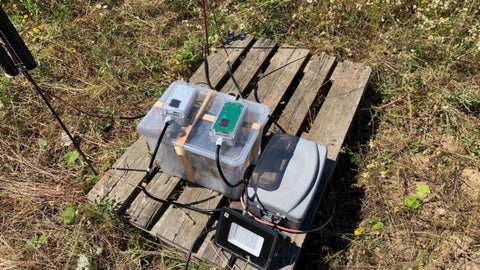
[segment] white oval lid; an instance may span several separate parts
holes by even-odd
[[[326,148],[304,139],[289,135],[277,133],[273,135],[261,156],[257,164],[248,189],[249,196],[256,196],[257,202],[269,210],[285,215],[290,218],[299,219],[303,217],[316,190],[326,157]]]

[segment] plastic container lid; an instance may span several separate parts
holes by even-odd
[[[286,134],[275,133],[272,137],[263,152],[252,175],[252,179],[248,187],[248,194],[250,202],[254,199],[254,204],[267,210],[272,213],[283,215],[288,219],[299,222],[304,218],[319,184],[319,180],[322,173],[326,158],[326,148],[313,142],[300,138]]]

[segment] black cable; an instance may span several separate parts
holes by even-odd
[[[160,203],[170,204],[180,208],[184,208],[190,210],[203,214],[205,214],[210,215],[214,213],[221,212],[221,208],[215,209],[206,209],[198,208],[191,205],[193,204],[185,204],[169,200],[167,200],[156,197],[146,190],[146,185],[145,187],[141,187],[145,195],[146,195],[151,199]]]
[[[245,210],[244,214],[248,213],[249,212],[248,207],[249,198],[248,191],[248,185],[254,170],[256,165],[254,165],[252,164],[246,168],[243,179],[244,179],[245,186],[244,184],[244,190],[246,201],[244,198],[245,204]],[[243,194],[240,195],[243,196]]]
[[[184,204],[173,201],[163,199],[156,197],[147,191],[146,188],[152,177],[152,170],[154,161],[160,145],[167,130],[170,122],[166,122],[162,131],[157,140],[155,148],[152,155],[148,166],[147,171],[141,183],[142,190],[147,196],[155,201],[162,203],[171,204],[178,207],[187,209],[204,214],[210,214],[221,211],[221,209],[201,209],[193,206],[189,204]]]
[[[210,79],[209,70],[209,66],[207,58],[207,54],[205,52],[204,57],[204,67],[206,83],[210,89],[218,91],[220,90],[216,90],[212,85]]]
[[[81,149],[63,122],[50,103],[47,98],[33,79],[27,71],[22,71],[22,72],[29,82],[31,83],[47,105],[47,107],[48,107],[67,135],[72,142],[74,146],[87,163],[87,164],[95,175],[99,175],[98,174],[92,165],[90,161]]]
[[[163,140],[163,138],[167,129],[170,124],[171,123],[167,122],[164,125],[164,127],[158,139],[149,163],[147,170],[148,173],[150,173],[151,169],[152,169],[155,158],[162,140]]]
[[[0,35],[10,53],[11,58],[17,65],[21,65],[22,73],[33,86],[40,95],[64,131],[72,142],[74,146],[79,153],[85,160],[87,164],[94,174],[98,175],[91,163],[71,134],[44,94],[42,89],[37,84],[28,72],[38,66],[38,63],[36,62],[20,36],[4,11],[0,7]]]
[[[43,89],[37,85],[37,86],[42,92],[50,97],[55,99],[59,101],[65,105],[70,107],[77,111],[78,112],[94,118],[106,119],[111,120],[119,119],[124,120],[133,120],[137,119],[142,118],[146,115],[145,114],[134,116],[126,116],[114,117],[105,115],[101,115],[85,111],[77,106],[68,102],[54,94],[47,91]]]
[[[254,89],[253,87],[254,97],[257,103],[261,103],[258,96],[258,84],[259,83],[255,84]]]
[[[188,270],[188,267],[194,247],[199,244],[197,243],[210,232],[216,230],[216,227],[211,227],[213,228],[208,229],[200,234],[195,240],[190,249],[185,262],[184,270]]]
[[[216,166],[219,174],[224,183],[228,186],[232,188],[233,188],[237,187],[243,183],[244,183],[243,180],[239,181],[238,183],[234,184],[229,183],[222,171],[220,163],[220,154],[221,144],[217,144],[216,149],[215,156]]]
[[[207,57],[209,48],[208,39],[208,26],[206,18],[206,0],[202,0],[202,5],[204,18],[205,38],[205,44],[204,65],[205,75],[207,83],[210,88],[215,90],[210,81],[209,74],[209,69]],[[226,54],[226,61],[228,69],[229,75],[238,91],[238,94],[236,98],[237,101],[240,97],[243,98],[242,92],[233,74],[233,71],[228,54],[222,41],[221,44]],[[218,22],[216,18],[215,12],[212,11],[214,21],[217,32],[221,41],[222,39],[221,34],[218,26]],[[211,5],[209,10],[212,10]]]
[[[276,128],[279,128],[281,132],[285,134],[288,133],[283,129],[284,128],[280,126],[276,120],[272,120],[274,125],[278,127]],[[268,116],[271,118],[272,118],[270,115]]]

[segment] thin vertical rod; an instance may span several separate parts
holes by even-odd
[[[206,4],[205,0],[202,0],[203,10],[204,23],[205,35],[205,47],[206,55],[208,56],[210,52],[209,49],[208,32],[207,15],[206,8]]]

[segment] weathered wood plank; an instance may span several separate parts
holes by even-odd
[[[208,65],[210,77],[210,81],[213,87],[217,89],[228,77],[228,67],[225,60],[226,58],[223,48],[216,48],[208,57]],[[233,65],[237,64],[241,56],[245,54],[248,49],[250,48],[254,41],[254,37],[251,35],[236,35],[232,43],[225,45],[230,58],[230,60]],[[206,83],[205,73],[204,68],[204,63],[202,63],[195,73],[190,77],[189,82],[192,83]]]
[[[159,217],[160,210],[167,207],[164,204],[151,199],[145,193],[141,192],[137,196],[126,212],[129,217],[132,224],[148,231],[154,224]],[[149,193],[158,198],[166,200],[172,193],[178,185],[181,180],[180,178],[166,174],[162,172],[160,172],[155,175],[146,188]]]
[[[216,231],[211,231],[207,236],[198,250],[194,255],[197,258],[202,261],[204,261],[223,268],[227,267],[228,264],[232,255],[228,252],[222,250],[216,246],[214,242],[214,238]],[[214,222],[216,223],[211,226],[216,226],[218,222]]]
[[[255,42],[255,43],[250,49],[245,57],[237,68],[234,73],[234,78],[238,85],[241,90],[242,94],[249,94],[245,92],[245,91],[254,80],[261,68],[263,68],[268,61],[272,56],[276,49],[276,43],[272,40],[261,38]],[[229,92],[237,92],[238,90],[236,87],[232,78],[229,78],[226,84],[222,88],[222,92],[228,93]]]
[[[230,253],[222,250],[217,246],[215,244],[213,238],[216,232],[212,232],[208,235],[211,235],[211,237],[207,238],[202,244],[195,256],[200,259],[216,265],[220,266],[224,268],[227,264],[232,256]],[[232,201],[229,206],[236,209],[241,209],[241,205],[239,201]],[[218,225],[216,221],[213,226]],[[234,267],[230,269],[235,269]]]
[[[141,137],[133,144],[126,151],[115,163],[112,167],[91,190],[88,194],[87,197],[90,201],[115,200],[117,211],[122,212],[127,204],[131,200],[135,190],[145,174],[149,161],[147,154],[148,151],[145,138]]]
[[[260,102],[268,106],[272,114],[273,114],[278,105],[282,100],[285,94],[292,84],[294,79],[301,70],[309,54],[309,51],[304,49],[300,49],[288,46],[281,46],[272,58],[267,69],[258,83],[258,97]],[[249,95],[248,99],[255,100],[254,95]]]
[[[332,86],[321,108],[313,125],[308,134],[304,134],[301,136],[319,144],[325,145],[328,149],[326,166],[321,181],[326,184],[331,177],[344,140],[347,134],[361,99],[366,88],[371,71],[370,67],[348,62],[342,62],[337,65],[331,78],[333,82]],[[299,256],[301,248],[306,236],[305,234],[289,235],[292,239],[300,248],[292,252],[292,256],[296,261]],[[293,269],[293,265],[282,268],[284,270]],[[317,212],[318,204],[314,208],[313,214]],[[317,201],[319,204],[320,197]]]
[[[155,224],[150,232],[165,242],[170,243],[175,247],[184,251],[188,251],[197,237],[203,231],[207,228],[211,217],[207,215],[185,209],[179,209],[171,205],[156,224]],[[197,186],[192,185],[185,188],[177,201],[184,204],[191,204],[196,207],[204,209],[214,209],[218,207],[223,196],[217,192]]]
[[[325,54],[316,54],[310,59],[305,68],[303,77],[282,113],[279,117],[277,121],[287,134],[297,135],[301,128],[301,127],[305,120],[310,118],[312,106],[327,77],[334,63],[335,57],[329,56]]]
[[[364,92],[371,72],[371,68],[357,63],[352,63],[346,61],[338,64],[331,78],[332,84],[331,88],[308,134],[304,134],[305,138],[324,145],[328,147],[328,157],[336,161],[339,152],[342,146],[344,139],[352,121]]]

